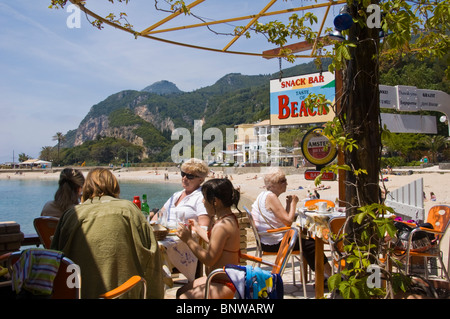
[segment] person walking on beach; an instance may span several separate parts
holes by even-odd
[[[233,206],[237,207],[240,198],[240,194],[233,186],[230,180],[226,179],[213,179],[203,183],[202,192],[204,199],[204,204],[211,219],[216,220],[208,233],[194,220],[189,220],[189,226],[182,225],[178,228],[177,233],[178,237],[188,245],[188,246],[197,257],[206,267],[207,276],[213,269],[223,268],[227,264],[239,264],[240,242],[240,230],[238,220],[230,208]],[[216,299],[232,299],[236,290],[227,275],[218,275],[212,281],[210,294],[211,298]],[[204,299],[205,290],[206,276],[196,279],[182,287],[177,292],[177,298],[184,299]],[[207,248],[203,248],[192,235],[192,229],[204,240],[209,243]]]
[[[82,203],[69,209],[62,217],[59,222],[50,248],[61,251],[81,268],[81,298],[86,299],[96,299],[102,294],[119,286],[135,274],[145,278],[148,288],[146,297],[162,299],[164,295],[162,260],[159,247],[151,227],[137,206],[130,201],[119,198],[120,188],[117,179],[108,169],[99,168],[90,171],[83,186]],[[123,298],[138,298],[140,293],[139,289],[132,289]]]
[[[58,183],[58,188],[54,196],[54,200],[49,201],[45,204],[41,212],[41,216],[49,216],[59,218],[64,214],[64,212],[75,205],[79,204],[81,195],[82,188],[85,182],[85,178],[82,172],[76,169],[70,168],[66,168],[61,171],[60,176]]]

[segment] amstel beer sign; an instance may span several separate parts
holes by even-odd
[[[324,166],[334,160],[337,154],[337,149],[323,133],[323,127],[315,127],[307,132],[303,138],[301,144],[302,151],[305,158],[307,160],[318,167]]]

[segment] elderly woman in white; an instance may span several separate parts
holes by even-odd
[[[199,225],[208,227],[210,223],[210,219],[203,203],[203,196],[201,190],[201,186],[208,174],[209,169],[206,163],[198,159],[193,158],[183,163],[181,167],[181,179],[183,190],[174,193],[166,202],[161,210],[167,217],[167,222],[170,226],[172,223],[176,229],[177,227],[177,212],[184,212],[184,220],[194,219]]]
[[[276,169],[265,175],[264,180],[266,190],[259,194],[256,200],[253,204],[251,213],[256,225],[258,232],[264,232],[270,229],[279,228],[289,226],[294,222],[296,209],[297,204],[299,200],[296,195],[286,196],[286,204],[284,207],[278,197],[287,190],[287,180],[284,173],[281,169]],[[277,252],[279,248],[284,233],[271,233],[261,237],[261,242],[262,250],[266,252]],[[315,243],[313,239],[302,239],[303,254],[312,270],[315,270]],[[331,267],[327,261],[327,257],[324,257],[325,263],[325,275],[331,275]],[[294,250],[299,250],[298,241]]]

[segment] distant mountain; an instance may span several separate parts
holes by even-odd
[[[146,92],[153,93],[161,95],[164,95],[181,93],[184,91],[179,90],[177,86],[173,83],[169,81],[165,80],[160,81],[156,82],[155,83],[149,86],[146,87],[141,91]]]
[[[104,137],[110,137],[124,139],[136,145],[142,146],[144,150],[141,159],[147,159],[151,161],[170,161],[170,151],[173,145],[179,141],[171,141],[172,131],[176,128],[185,128],[192,131],[195,120],[202,120],[204,130],[210,127],[217,127],[221,129],[244,123],[250,123],[269,118],[269,88],[270,80],[281,77],[279,72],[271,75],[255,75],[251,76],[234,73],[226,75],[220,79],[213,85],[190,92],[184,92],[178,89],[175,84],[165,80],[154,83],[140,91],[132,90],[126,90],[113,94],[92,107],[77,129],[68,132],[63,147],[72,147],[81,145],[86,141],[92,141]],[[319,72],[313,62],[298,65],[282,71],[283,77]],[[327,70],[328,63],[324,63],[323,70]]]

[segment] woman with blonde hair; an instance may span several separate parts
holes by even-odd
[[[193,158],[184,162],[181,166],[181,183],[183,188],[184,189],[173,194],[166,202],[161,210],[163,214],[166,214],[167,223],[176,225],[176,216],[178,211],[183,211],[185,215],[185,220],[192,219],[196,220],[202,226],[208,227],[210,223],[210,219],[203,203],[203,197],[201,191],[201,186],[209,172],[209,168],[205,162],[198,159]]]
[[[69,209],[59,221],[52,243],[51,248],[62,252],[81,268],[81,298],[97,298],[102,294],[117,287],[134,275],[139,275],[147,281],[147,298],[164,298],[164,288],[160,250],[151,227],[137,206],[130,201],[119,198],[120,192],[120,187],[116,177],[107,169],[100,168],[91,170],[88,174],[83,188],[82,203]],[[135,298],[139,296],[139,289],[134,289],[127,293],[126,298]]]
[[[48,216],[60,218],[64,213],[67,210],[75,205],[79,204],[82,188],[85,182],[85,178],[81,171],[71,168],[66,168],[61,171],[60,176],[58,183],[58,188],[54,196],[54,200],[47,202],[42,209],[41,216]]]
[[[286,204],[284,208],[279,198],[282,193],[286,192],[287,186],[287,180],[285,174],[281,169],[277,168],[264,176],[264,181],[266,190],[259,194],[256,200],[253,204],[251,214],[254,220],[258,232],[268,234],[260,236],[261,242],[262,250],[266,252],[277,252],[284,234],[283,232],[271,233],[266,233],[269,229],[281,228],[286,226],[290,227],[295,219],[296,207],[299,200],[296,195],[288,195],[286,198]],[[315,271],[315,243],[314,239],[307,239],[301,238],[303,254],[308,264]],[[325,268],[325,275],[331,276],[331,268],[324,254]],[[298,241],[294,250],[299,250]]]

